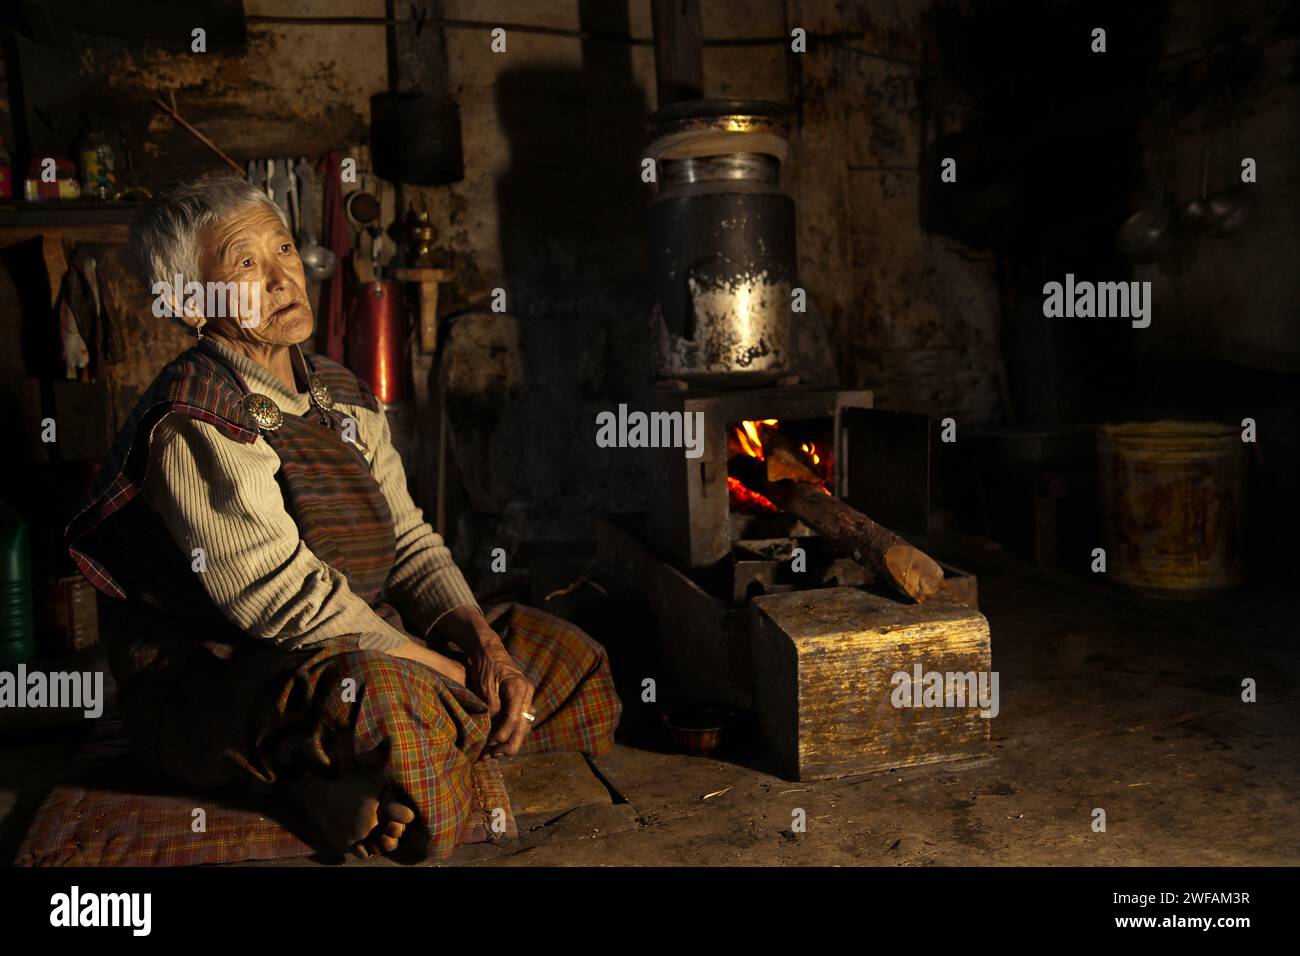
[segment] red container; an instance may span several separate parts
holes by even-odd
[[[408,335],[408,325],[398,283],[390,280],[359,283],[352,288],[347,327],[346,363],[351,370],[367,381],[377,397],[384,405],[399,402],[406,398],[405,351]]]
[[[76,177],[76,168],[72,161],[62,157],[47,155],[33,156],[29,163],[28,177],[24,184],[24,197],[28,200],[54,200],[78,198],[81,194],[80,185]],[[46,181],[44,174],[47,167],[47,161],[52,161],[55,179],[51,181]]]

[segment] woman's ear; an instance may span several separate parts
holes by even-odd
[[[184,285],[181,315],[186,319],[192,319],[204,317],[205,313],[204,288],[203,284],[197,281],[189,281]]]
[[[155,283],[150,290],[153,296],[152,314],[156,317],[168,317],[197,335],[199,330],[205,322],[203,297],[201,293],[202,286],[197,283],[186,284],[183,288],[175,286],[171,282],[160,281]]]
[[[203,283],[196,281],[185,282],[180,308],[175,314],[178,321],[197,337],[201,337],[203,327],[207,321],[205,296]]]

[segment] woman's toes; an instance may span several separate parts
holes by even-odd
[[[387,854],[396,850],[407,826],[415,820],[415,811],[405,804],[394,800],[387,800],[380,806],[380,821],[368,842],[370,849],[374,852]]]
[[[364,776],[355,774],[327,780],[313,773],[309,773],[286,783],[286,788],[315,824],[321,835],[325,846],[334,851],[341,852],[363,840],[380,825],[380,802],[378,795],[381,788]]]
[[[397,849],[408,825],[414,822],[416,814],[412,808],[399,801],[390,799],[381,803],[378,808],[378,819],[363,844],[369,855],[392,853]]]
[[[397,801],[389,801],[383,804],[382,811],[384,816],[389,820],[405,825],[410,824],[415,818],[415,811],[405,804]]]

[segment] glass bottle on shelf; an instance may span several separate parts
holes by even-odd
[[[114,171],[114,152],[109,138],[101,132],[95,131],[88,134],[80,154],[82,173],[83,196],[88,199],[101,200],[110,200],[116,192],[116,181]]]

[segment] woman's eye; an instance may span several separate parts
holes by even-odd
[[[280,249],[280,253],[285,253],[289,251],[291,247],[291,243],[283,243]]]
[[[251,258],[246,258],[241,261],[240,265],[245,268],[251,267],[252,262]]]

